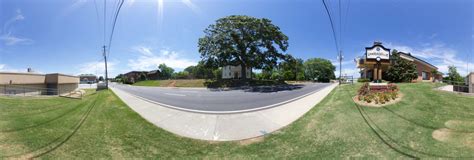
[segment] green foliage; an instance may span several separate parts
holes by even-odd
[[[457,71],[457,68],[454,66],[449,66],[448,69],[448,75],[447,79],[449,82],[447,83],[456,84],[464,83],[464,80]]]
[[[188,79],[190,75],[189,72],[185,71],[180,71],[182,72],[173,73],[173,74],[172,78],[175,79]]]
[[[212,72],[214,79],[220,80],[221,78],[222,80],[222,69],[218,68],[219,69],[214,69]]]
[[[436,77],[436,76],[441,74],[440,73],[438,70],[434,69],[432,70],[431,71],[431,76],[433,79],[434,82]]]
[[[114,78],[117,79],[122,79],[123,75],[124,74],[119,74]]]
[[[287,61],[281,62],[278,68],[282,79],[287,80],[304,80],[304,69],[303,60],[298,58],[294,58],[290,56]],[[298,76],[299,74],[299,78]]]
[[[160,71],[160,79],[169,79],[171,78],[173,73],[174,73],[174,69],[170,67],[169,68],[166,64],[162,63],[164,64],[160,64],[158,67],[158,68]]]
[[[146,74],[142,72],[139,77],[139,80],[142,81],[143,81],[147,80],[147,78]]]
[[[336,69],[334,65],[328,60],[320,58],[311,58],[304,62],[305,75],[306,79],[315,80],[322,82],[328,82],[332,79],[335,79],[335,75],[334,72]]]
[[[104,77],[102,76],[100,76],[98,80],[100,81],[104,81]]]
[[[199,39],[198,45],[202,60],[207,66],[212,66],[215,68],[230,65],[239,65],[243,68],[251,67],[257,69],[272,68],[272,66],[276,66],[279,60],[286,60],[288,55],[281,53],[286,51],[288,47],[288,37],[280,31],[279,27],[273,25],[269,19],[264,18],[260,19],[248,16],[233,15],[218,19],[215,24],[210,25],[204,30],[205,36]],[[242,77],[246,77],[246,70],[241,70]]]
[[[392,52],[391,59],[392,66],[386,71],[385,76],[383,76],[385,80],[393,82],[410,82],[418,77],[417,73],[416,66],[413,62],[401,58],[397,50],[393,50]]]
[[[370,80],[366,78],[359,78],[357,81],[362,83],[366,82],[370,82]]]
[[[283,77],[277,70],[273,70],[273,71],[270,78],[272,80],[283,80]]]

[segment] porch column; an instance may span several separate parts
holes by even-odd
[[[378,80],[378,76],[377,72],[378,74],[378,69],[375,67],[373,70],[373,74],[374,80]]]
[[[367,72],[367,68],[365,68],[364,71],[364,78],[368,78]]]
[[[381,67],[378,71],[378,80],[382,80],[382,69]]]

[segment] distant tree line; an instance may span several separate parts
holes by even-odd
[[[304,81],[309,80],[323,82],[328,82],[332,79],[335,79],[335,66],[328,60],[320,58],[312,58],[305,61],[298,58],[289,58],[289,60],[280,62],[278,65],[268,67],[257,73],[252,73],[252,79],[259,80],[294,81]],[[183,71],[175,72],[173,68],[169,67],[165,64],[161,64],[158,66],[159,74],[159,80],[176,79],[197,79],[220,80],[222,75],[222,69],[218,67],[214,67],[206,66],[204,62],[200,61],[197,65],[188,66]],[[126,82],[130,83],[128,79],[122,74],[117,75],[114,79],[119,82]],[[131,83],[134,83],[139,81],[150,80],[146,73],[141,73],[138,79]]]

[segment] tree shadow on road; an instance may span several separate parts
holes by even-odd
[[[288,91],[300,89],[304,87],[304,85],[302,84],[288,84],[283,81],[260,80],[252,80],[245,82],[247,81],[237,80],[217,80],[215,81],[209,81],[205,82],[205,86],[211,91],[226,91],[241,90],[245,92],[256,92],[267,93],[283,91]]]

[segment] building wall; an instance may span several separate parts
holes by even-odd
[[[142,72],[131,72],[126,74],[123,76],[127,77],[127,79],[130,83],[134,83],[138,81]],[[146,74],[148,73],[143,73]]]
[[[58,84],[57,89],[59,93],[57,94],[61,95],[69,93],[74,91],[78,88],[78,84],[76,83],[70,83],[68,84]]]
[[[431,82],[433,81],[433,77],[431,71],[436,68],[434,68],[425,64],[422,62],[417,61],[415,60],[414,62],[416,65],[418,77],[416,80],[418,82]],[[422,72],[426,72],[428,77],[429,77],[428,80],[423,80],[422,73]]]
[[[40,74],[26,73],[14,73],[4,72],[0,72],[0,84],[10,84],[11,81],[11,84],[44,84],[45,82],[45,75]]]
[[[22,73],[14,73],[0,72],[0,94],[19,95],[55,95],[76,90],[78,88],[79,78],[80,77],[58,74],[50,74],[42,75],[44,74]]]
[[[47,74],[46,77],[46,81],[44,82],[49,83],[65,84],[72,83],[79,83],[79,77],[66,75],[58,74]]]
[[[241,75],[241,66],[224,66],[222,69],[222,78],[225,79],[242,78]],[[247,68],[246,72],[246,76],[247,78],[251,78],[251,68]]]
[[[158,80],[159,78],[159,72],[155,72],[157,73],[151,73],[147,74],[147,78],[150,80]]]

